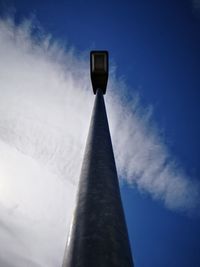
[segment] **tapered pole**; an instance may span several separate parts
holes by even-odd
[[[133,267],[133,264],[126,225],[123,211],[116,168],[105,106],[103,92],[101,89],[97,89],[93,111],[85,151],[81,172],[77,197],[77,201],[68,242],[66,249],[63,263],[63,267]]]

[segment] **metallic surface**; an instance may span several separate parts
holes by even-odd
[[[102,88],[101,89],[104,95],[106,93],[106,89],[108,80],[109,66],[108,62],[109,60],[109,56],[108,51],[102,50],[98,50],[96,51],[91,51],[90,54],[90,68],[91,80],[94,94],[96,94],[98,88]],[[103,58],[104,64],[103,68],[100,68],[98,67],[99,63],[98,56],[99,58],[99,56]]]
[[[83,163],[81,173],[77,198],[77,204],[73,220],[71,231],[65,253],[65,257],[63,263],[63,267],[132,267],[133,263],[129,243],[127,230],[121,201],[117,174],[110,135],[106,112],[103,95],[102,91],[98,89],[97,92],[87,141]]]

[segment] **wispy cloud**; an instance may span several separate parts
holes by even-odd
[[[196,17],[200,17],[200,0],[191,0],[194,13],[196,16]]]
[[[66,238],[68,226],[73,209],[75,192],[78,180],[94,97],[90,86],[88,60],[84,54],[78,57],[72,49],[64,49],[49,36],[44,34],[32,34],[33,24],[29,21],[25,21],[16,27],[12,19],[0,20],[0,147],[1,155],[0,164],[1,190],[0,205],[1,219],[0,224],[7,227],[1,227],[0,236],[4,243],[4,249],[0,256],[0,265],[7,266],[60,266]],[[149,193],[154,199],[161,200],[167,208],[189,212],[199,206],[199,184],[188,177],[182,168],[178,167],[155,127],[152,126],[151,111],[142,109],[136,97],[128,101],[123,96],[127,90],[126,85],[116,79],[113,71],[111,75],[106,101],[117,167],[120,178],[125,180],[132,186],[137,186],[139,190]]]

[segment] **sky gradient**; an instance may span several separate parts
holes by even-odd
[[[0,71],[0,149],[2,156],[0,160],[0,175],[2,190],[0,203],[1,219],[1,228],[0,233],[3,250],[0,255],[1,266],[60,266],[72,212],[85,141],[87,134],[94,97],[93,99],[89,77],[89,51],[93,49],[104,49],[109,50],[111,62],[111,71],[106,98],[107,109],[120,183],[123,202],[134,259],[136,267],[152,266],[156,267],[163,266],[200,267],[199,174],[199,139],[200,134],[199,119],[200,108],[199,104],[200,68],[200,1],[123,1],[78,1],[0,1],[0,52],[1,56]]]

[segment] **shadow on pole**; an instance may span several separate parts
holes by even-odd
[[[77,197],[77,201],[69,237],[62,266],[65,267],[133,267],[133,262],[130,248],[128,235],[120,194],[118,179],[111,140],[103,94],[105,93],[105,90],[95,89],[96,96],[87,140],[83,162],[81,172]],[[99,64],[106,63],[101,60]]]

